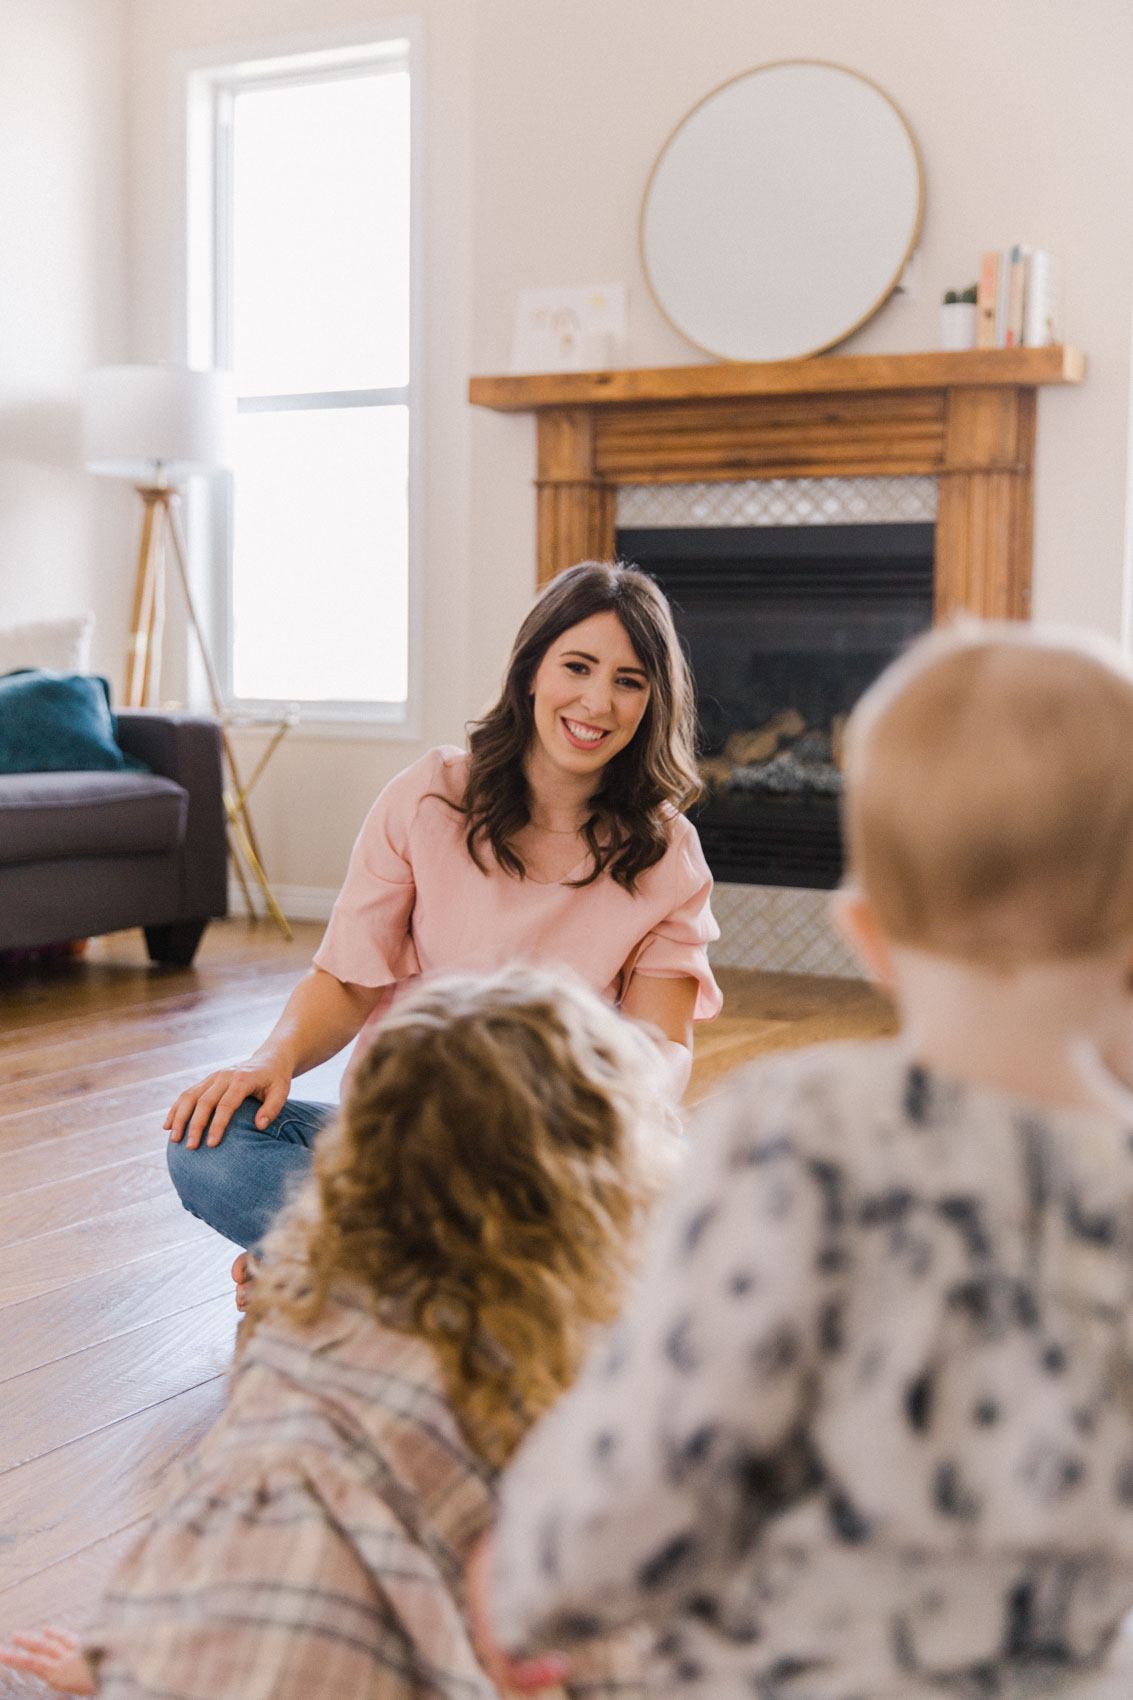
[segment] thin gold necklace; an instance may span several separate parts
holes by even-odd
[[[530,817],[529,824],[539,830],[551,835],[564,836],[577,836],[582,830],[582,825],[569,829],[557,829],[546,826]]]

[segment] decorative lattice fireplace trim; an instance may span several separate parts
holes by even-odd
[[[618,529],[807,526],[936,521],[939,481],[932,476],[890,477],[776,479],[676,484],[626,484],[617,489],[615,514]]]
[[[729,883],[716,885],[711,904],[722,935],[709,951],[713,966],[861,979],[861,967],[828,919],[830,892],[791,887],[753,886]]]

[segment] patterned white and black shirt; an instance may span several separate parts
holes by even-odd
[[[1129,1129],[1110,1115],[1046,1107],[928,1074],[895,1042],[828,1046],[743,1070],[702,1115],[685,1168],[658,1219],[637,1296],[571,1392],[526,1441],[505,1482],[492,1593],[501,1642],[517,1651],[566,1645],[634,1619],[653,1624],[659,1651],[658,1684],[691,1695],[789,1700],[1020,1696],[1067,1687],[1100,1668],[1133,1597],[1133,1157]]]

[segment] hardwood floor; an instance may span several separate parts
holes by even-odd
[[[842,1039],[880,1037],[897,1031],[891,1003],[864,981],[722,969],[716,973],[725,997],[721,1016],[697,1032],[694,1064],[686,1102],[692,1106],[711,1096],[722,1078],[736,1067],[765,1053]]]
[[[290,947],[269,927],[233,922],[211,927],[193,970],[154,969],[146,959],[140,932],[96,941],[85,958],[29,975],[0,974],[0,1632],[51,1620],[79,1628],[88,1621],[110,1569],[132,1537],[167,1469],[198,1439],[220,1410],[236,1324],[228,1269],[235,1249],[185,1214],[165,1172],[163,1114],[179,1088],[259,1042],[307,964],[322,929],[302,926]],[[342,1065],[338,1060],[305,1078],[310,1096],[334,1098]],[[38,1692],[37,1684],[3,1672],[0,1695]]]
[[[80,1629],[89,1619],[110,1570],[150,1507],[162,1477],[211,1423],[221,1406],[236,1322],[228,1269],[235,1250],[183,1212],[165,1176],[163,1113],[182,1086],[250,1049],[266,1032],[310,958],[322,928],[301,924],[289,946],[266,924],[232,921],[211,927],[192,970],[158,969],[147,964],[140,932],[95,941],[86,957],[28,975],[0,974],[0,1634],[50,1621]],[[690,1102],[709,1097],[732,1067],[766,1050],[890,1030],[884,1001],[860,983],[724,971],[725,1014],[699,1035]],[[345,1056],[302,1078],[302,1096],[335,1099]],[[36,1683],[0,1672],[0,1696],[41,1692]]]

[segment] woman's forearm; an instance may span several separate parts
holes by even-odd
[[[673,1104],[679,1104],[687,1087],[692,1065],[693,1014],[697,996],[697,982],[689,977],[661,978],[634,973],[621,1004],[622,1013],[643,1024],[648,1028],[662,1058],[665,1092]]]
[[[298,983],[273,1029],[255,1054],[257,1059],[272,1057],[284,1060],[293,1076],[304,1073],[335,1055],[355,1037],[381,997],[384,988],[370,988],[345,983],[323,970],[315,968]]]
[[[175,1144],[184,1138],[188,1149],[195,1149],[206,1135],[209,1146],[218,1144],[238,1106],[250,1097],[261,1100],[255,1126],[261,1129],[269,1125],[286,1101],[293,1077],[330,1058],[354,1038],[382,995],[382,989],[346,984],[321,969],[313,969],[295,988],[273,1030],[248,1060],[234,1067],[222,1068],[181,1092],[166,1116],[165,1126]]]

